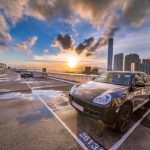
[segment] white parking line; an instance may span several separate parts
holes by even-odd
[[[121,139],[114,144],[109,150],[117,150],[125,141],[130,135],[139,125],[148,114],[150,114],[150,109],[148,109],[146,113],[142,116],[142,118],[137,121],[128,131],[128,132],[123,135]]]
[[[32,90],[32,88],[26,81],[26,83],[31,90]]]
[[[68,105],[64,106],[62,106],[52,109],[53,111],[57,110],[71,106],[69,103]]]
[[[77,142],[83,149],[84,150],[88,150],[88,149],[80,139],[70,130],[67,126],[58,116],[45,102],[34,90],[34,93],[44,105],[55,117],[56,119],[57,117],[57,119],[65,128],[73,137]],[[26,83],[29,87],[32,91],[32,89],[31,86],[27,83]]]

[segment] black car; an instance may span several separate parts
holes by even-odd
[[[130,125],[130,120],[131,114],[146,104],[149,108],[150,104],[150,84],[148,76],[145,73],[141,72],[107,72],[98,76],[92,81],[75,85],[72,88],[69,95],[69,100],[71,105],[79,111],[84,113],[88,115],[93,118],[103,121],[104,123],[112,126],[116,128],[119,132],[123,133],[127,131]]]
[[[33,73],[29,71],[22,71],[20,74],[21,77],[33,77]]]

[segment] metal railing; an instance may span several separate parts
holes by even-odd
[[[67,73],[53,72],[47,72],[47,75],[50,77],[62,79],[71,81],[82,82],[93,80],[91,79],[97,75],[91,75],[79,74]]]

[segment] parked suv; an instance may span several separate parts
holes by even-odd
[[[105,123],[114,127],[120,132],[123,133],[127,131],[130,125],[130,122],[131,114],[146,104],[149,108],[150,104],[150,82],[148,77],[145,73],[141,72],[107,72],[98,76],[92,81],[75,85],[72,88],[69,95],[70,104],[79,111],[84,113],[91,117],[96,119],[101,120]]]

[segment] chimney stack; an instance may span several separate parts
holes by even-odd
[[[113,38],[110,38],[108,44],[108,52],[107,65],[107,71],[112,71],[112,69],[113,65],[112,67],[113,61]]]

